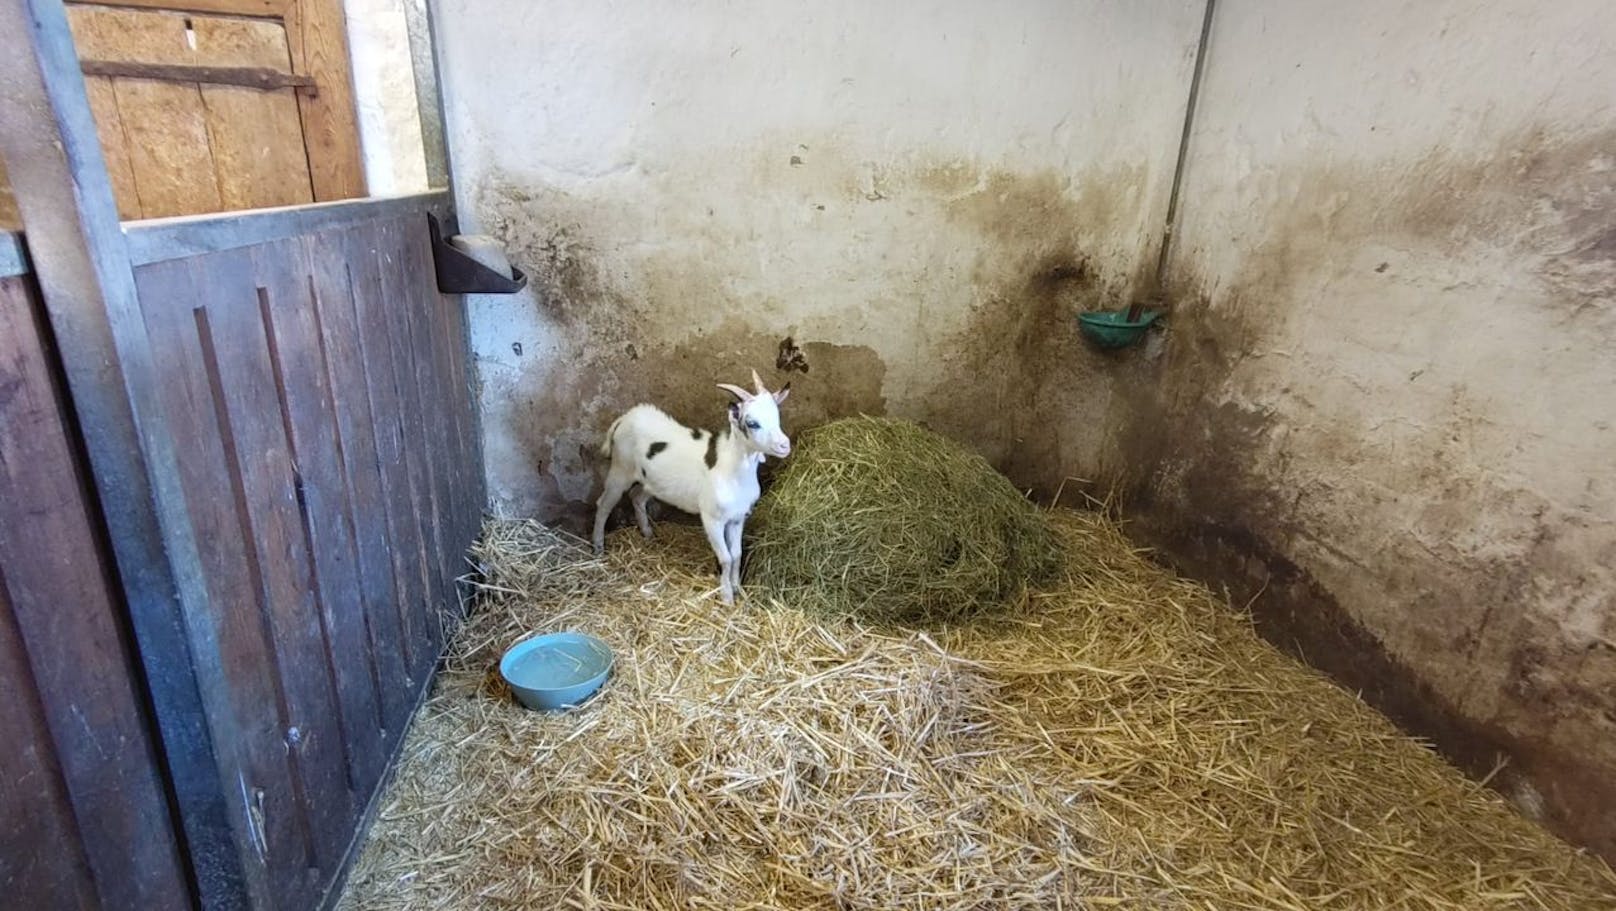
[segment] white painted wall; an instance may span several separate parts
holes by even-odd
[[[1616,22],[1601,0],[1442,0],[1231,2],[1219,6],[1183,193],[1182,246],[1171,267],[1180,307],[1160,384],[1175,408],[1161,471],[1163,510],[1185,523],[1212,521],[1243,526],[1294,561],[1454,711],[1516,752],[1521,804],[1568,818],[1611,810],[1565,771],[1611,780],[1616,772],[1616,281]],[[1580,834],[1616,847],[1616,824]]]
[[[375,196],[420,192],[429,189],[403,0],[344,0],[362,152],[369,194]]]
[[[1037,454],[1019,464],[1026,483],[1058,483],[1060,467],[1098,450],[1109,383],[1082,375],[1106,369],[1075,337],[1070,320],[1082,301],[1125,294],[1150,258],[1161,228],[1201,5],[1180,0],[983,3],[945,0],[912,3],[668,2],[564,3],[535,0],[444,0],[441,19],[450,135],[464,227],[499,234],[534,281],[528,294],[473,300],[472,323],[483,397],[491,497],[499,510],[552,516],[593,496],[595,473],[586,452],[617,411],[644,396],[666,402],[683,418],[717,420],[723,397],[710,384],[771,366],[781,337],[809,344],[810,373],[797,376],[788,427],[862,409],[929,419],[1015,469],[1017,439],[1033,439]],[[1071,279],[1058,265],[1086,259],[1090,280]],[[1040,270],[1057,277],[1029,291]]]

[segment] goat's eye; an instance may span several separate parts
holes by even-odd
[[[751,419],[746,420],[746,426],[750,429],[757,430],[755,429],[760,429],[761,425],[757,420]]]

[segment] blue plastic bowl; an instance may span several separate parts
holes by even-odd
[[[582,703],[600,689],[610,675],[614,661],[611,651],[605,642],[595,637],[575,632],[563,632],[536,636],[522,641],[511,647],[500,660],[500,672],[520,703],[531,709],[549,711],[569,709]]]

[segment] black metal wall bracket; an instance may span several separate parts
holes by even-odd
[[[492,294],[512,294],[527,286],[527,276],[513,265],[511,276],[504,276],[482,264],[448,242],[443,236],[440,224],[436,216],[428,213],[436,277],[440,292],[455,294],[477,293]]]

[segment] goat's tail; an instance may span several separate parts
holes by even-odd
[[[599,455],[603,458],[610,459],[613,449],[614,438],[622,419],[620,417],[612,423],[603,441],[598,450]]]

